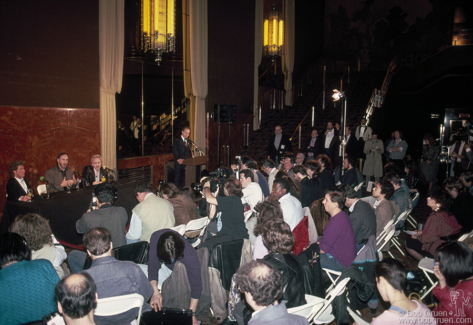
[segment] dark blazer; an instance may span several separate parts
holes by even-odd
[[[175,138],[172,150],[174,156],[175,162],[176,164],[178,159],[186,159],[190,157],[191,153],[190,145],[191,146],[189,141],[187,141],[187,145],[183,142],[182,136],[178,136],[180,137]]]
[[[23,188],[18,182],[15,178],[10,178],[7,183],[6,187],[7,193],[7,201],[18,201],[18,199],[22,196],[28,195],[27,194]],[[25,183],[28,189],[32,189],[31,188],[29,184],[25,178]]]
[[[310,146],[310,145],[312,138],[309,138],[305,143],[305,147],[304,145],[305,151],[306,158],[307,157],[309,157],[309,153],[312,153],[314,158],[318,156],[322,151],[323,143],[323,139],[317,137],[313,147]]]
[[[287,152],[292,152],[293,150],[292,145],[289,139],[289,136],[282,134],[281,140],[278,148],[274,147],[275,135],[271,136],[267,147],[266,150],[267,153],[270,157],[275,163],[278,166],[278,162],[274,160],[276,160],[276,156],[281,156],[281,152],[285,150]],[[285,148],[281,150],[281,148],[284,144]]]
[[[356,170],[357,169],[353,168],[345,172],[344,174],[341,178],[340,181],[342,184],[346,184],[352,187],[356,187],[354,186],[358,185],[358,179],[357,175]]]
[[[356,242],[359,243],[366,239],[371,235],[376,236],[376,231],[377,227],[376,222],[376,216],[373,210],[369,204],[363,201],[358,200],[355,205],[353,210],[354,211],[350,213],[349,217],[351,221],[356,238]]]
[[[352,134],[351,134],[346,146],[345,151],[348,155],[353,157],[356,158],[356,151],[358,143],[357,142],[356,137]]]
[[[334,167],[340,164],[340,157],[339,153],[340,141],[339,134],[337,130],[336,131],[335,129],[334,136],[331,141],[328,149],[329,149],[332,156],[332,166]],[[323,141],[323,148],[325,148],[325,143],[326,137],[324,134]]]
[[[64,178],[58,166],[56,165],[57,166],[53,167],[46,171],[45,175],[45,179],[51,184],[54,186],[50,191],[50,193],[56,192],[59,191],[63,191],[64,189],[61,185],[62,182]],[[65,172],[66,176],[66,180],[72,180],[73,178],[73,174],[72,170],[68,167],[66,167]]]
[[[334,179],[334,177],[331,170],[329,169],[324,169],[317,177],[321,178],[322,188],[323,186],[322,190],[325,194],[325,190],[328,189],[335,189],[336,187]]]
[[[301,191],[300,189],[301,196],[301,200],[302,207],[310,207],[313,201],[317,200],[318,189],[316,188],[317,184],[307,177],[306,177],[300,182],[301,186]]]
[[[82,178],[83,180],[87,181],[87,184],[83,184],[86,186],[90,186],[94,184],[92,183],[95,182],[95,172],[92,166],[90,165],[86,166],[85,166],[83,171]],[[108,176],[105,170],[104,170],[102,166],[100,169],[100,177],[104,176],[106,179],[107,182],[108,180]]]

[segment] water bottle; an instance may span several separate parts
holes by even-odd
[[[92,199],[91,210],[96,210],[97,208],[97,200],[95,194],[96,193],[92,193]]]

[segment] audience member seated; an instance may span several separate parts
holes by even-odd
[[[85,186],[96,185],[102,183],[102,177],[107,181],[108,180],[108,176],[106,172],[102,166],[102,157],[99,155],[94,155],[91,159],[91,165],[85,166],[83,172],[81,180],[85,182]]]
[[[319,163],[318,163],[315,159],[310,161],[305,164],[306,170],[309,178],[315,183],[314,187],[316,190],[316,200],[323,199],[324,195],[324,190],[322,182],[322,178],[318,177],[320,173],[321,167]]]
[[[270,159],[266,159],[263,164],[263,170],[268,176],[268,189],[269,193],[271,192],[273,184],[273,182],[278,171],[274,162]]]
[[[1,324],[22,324],[35,321],[40,321],[42,317],[57,310],[55,298],[54,289],[59,278],[53,266],[50,261],[43,259],[31,260],[31,250],[26,244],[24,238],[18,234],[14,233],[6,233],[0,236],[0,295],[2,299],[0,306]]]
[[[346,198],[342,191],[335,190],[327,190],[323,203],[326,211],[330,214],[331,217],[323,232],[323,236],[318,243],[320,247],[320,259],[321,267],[337,271],[342,271],[351,265],[355,258],[357,253],[357,246],[356,239],[350,219],[346,213],[342,210],[346,202]]]
[[[434,186],[429,193],[427,204],[433,211],[429,217],[423,229],[419,231],[414,235],[406,240],[406,249],[409,254],[416,259],[420,260],[425,257],[432,258],[437,248],[445,242],[444,237],[453,235],[459,233],[462,227],[457,221],[454,216],[449,213],[449,208],[451,204],[451,200],[448,194],[444,189]]]
[[[292,180],[296,181],[294,171],[293,173],[293,168],[295,164],[295,159],[293,155],[289,155],[284,158],[284,160],[282,166],[280,166],[280,170],[286,172]]]
[[[473,195],[473,172],[469,171],[467,171],[463,173],[462,174],[460,178],[460,179],[462,183],[465,187],[470,195]]]
[[[253,257],[254,260],[261,259],[269,253],[269,252],[263,241],[263,236],[268,228],[267,223],[273,221],[280,220],[284,221],[283,217],[283,213],[281,209],[278,201],[269,200],[265,200],[257,205],[258,214],[257,221],[256,225],[254,229],[254,234],[256,238],[254,242]]]
[[[411,202],[414,209],[417,205],[421,194],[427,194],[428,190],[428,183],[425,178],[421,170],[415,162],[409,157],[405,157],[403,161],[405,166],[404,170],[406,174],[406,183],[409,189],[411,197],[417,193],[419,193],[419,195],[416,199]]]
[[[93,228],[100,227],[106,228],[112,235],[112,241],[116,248],[127,244],[125,235],[128,218],[125,208],[112,206],[115,196],[116,189],[112,184],[104,183],[96,186],[94,190],[97,201],[98,209],[84,213],[80,219],[76,223],[76,229],[79,234],[83,234]],[[84,251],[74,250],[69,253],[68,260],[69,265],[72,271],[75,273],[82,271],[87,255]]]
[[[391,198],[392,201],[399,207],[400,211],[396,216],[396,220],[400,217],[400,213],[401,214],[408,210],[412,209],[412,201],[410,197],[410,193],[405,191],[401,186],[402,183],[400,178],[397,174],[392,173],[385,175],[384,178],[392,184],[394,188],[394,192]],[[396,230],[401,230],[404,226],[405,220],[397,223]]]
[[[408,186],[407,181],[404,177],[405,177],[405,173],[404,169],[402,169],[397,165],[394,162],[390,161],[385,164],[383,171],[384,175],[385,175],[393,173],[397,175],[398,175],[401,180],[401,187],[403,187],[405,191],[405,192],[409,193],[410,191]]]
[[[350,186],[346,184],[341,184],[340,189],[346,197],[345,205],[350,211],[349,217],[356,237],[356,241],[359,247],[358,250],[363,246],[365,241],[372,235],[376,237],[376,216],[373,210],[369,204],[365,202],[358,199],[357,194]]]
[[[370,325],[395,325],[404,323],[413,324],[435,324],[435,320],[427,306],[415,300],[409,300],[405,294],[407,282],[407,272],[404,266],[398,261],[390,258],[386,258],[376,264],[375,268],[375,272],[377,287],[380,294],[384,301],[390,303],[390,308],[374,319]]]
[[[288,180],[280,178],[282,179],[276,179],[273,184],[273,189],[271,195],[267,198],[274,201],[279,201],[281,210],[282,210],[283,214],[284,221],[290,226],[292,232],[303,218],[302,206],[299,200],[298,200],[289,193],[290,186]]]
[[[95,283],[89,274],[85,273],[80,274],[72,274],[58,282],[55,289],[55,293],[58,304],[57,304],[59,312],[61,313],[67,325],[90,325],[95,324],[94,319],[94,311],[97,306],[97,301],[98,297]]]
[[[262,259],[273,267],[273,268],[281,273],[283,277],[283,295],[282,299],[285,301],[288,308],[296,307],[306,303],[305,299],[304,276],[302,267],[296,256],[291,252],[294,245],[294,237],[289,226],[283,220],[271,221],[266,224],[268,228],[263,235],[263,240],[264,244],[268,249],[270,253]]]
[[[460,179],[456,177],[449,177],[443,182],[443,186],[446,190],[452,199],[452,203],[449,210],[451,214],[455,217],[457,221],[462,227],[459,235],[465,234],[471,232],[473,229],[473,220],[472,216],[473,210],[473,200],[470,194],[466,192],[462,184]]]
[[[64,271],[61,265],[67,257],[64,247],[57,241],[53,234],[49,225],[49,221],[37,214],[27,213],[29,214],[18,216],[11,226],[10,231],[18,234],[25,238],[26,243],[32,252],[32,260],[41,259],[45,259],[51,262],[60,278],[64,278]]]
[[[467,320],[473,320],[473,308],[471,308],[471,298],[473,295],[473,253],[467,246],[459,242],[453,241],[440,246],[434,255],[434,273],[440,283],[433,289],[433,295],[439,300],[439,304],[433,311],[438,324],[449,323],[461,323]]]
[[[352,187],[356,187],[358,184],[358,178],[356,170],[356,161],[353,157],[349,156],[344,158],[342,167],[346,170],[342,176],[341,175],[340,182],[342,184],[346,184]]]
[[[372,132],[371,139],[365,141],[363,151],[366,156],[366,160],[363,169],[363,173],[366,177],[366,185],[370,182],[371,177],[374,176],[374,180],[377,181],[383,176],[382,155],[384,151],[384,146],[382,140],[377,138],[377,132]]]
[[[247,157],[242,157],[241,170],[247,169],[251,170],[254,174],[255,175],[254,180],[255,183],[259,184],[264,195],[264,197],[267,197],[270,193],[270,189],[268,185],[268,182],[264,176],[258,169],[258,165],[254,159]]]
[[[308,175],[306,167],[303,165],[297,165],[293,168],[295,175],[296,179],[301,185],[301,201],[302,207],[309,207],[313,201],[317,200],[317,194],[319,190],[317,187],[318,184],[310,179]]]
[[[202,290],[202,282],[200,266],[196,250],[192,246],[187,240],[175,231],[168,229],[164,229],[156,232],[152,235],[149,249],[148,270],[148,278],[154,290],[150,303],[151,307],[156,311],[162,307],[171,308],[181,308],[190,309],[195,313]],[[193,324],[196,325],[196,318],[194,313],[193,318]],[[162,291],[157,290],[162,287]]]
[[[285,179],[289,182],[290,186],[290,190],[289,193],[298,200],[300,201],[301,200],[300,193],[300,187],[296,182],[296,181],[289,176],[287,172],[280,170],[282,171],[278,171],[275,177],[275,179]],[[273,188],[274,186],[274,180],[273,182]]]
[[[24,166],[25,162],[23,161],[15,161],[10,164],[8,169],[10,178],[6,185],[7,197],[7,201],[30,201],[32,198],[28,196],[28,192],[32,189],[29,184],[24,177],[25,177],[25,170]]]
[[[243,195],[240,181],[233,177],[229,177],[225,182],[224,187],[224,192],[225,196],[220,196],[216,197],[211,193],[210,188],[206,187],[202,190],[208,203],[216,206],[216,210],[214,214],[209,215],[210,219],[215,219],[208,225],[207,229],[217,237],[230,236],[248,239],[249,237],[247,228],[245,226],[243,205],[241,199]]]
[[[152,234],[160,229],[171,228],[175,226],[175,222],[172,204],[167,200],[157,197],[152,191],[151,185],[148,183],[141,183],[136,185],[133,191],[135,196],[140,203],[134,208],[130,223],[130,227],[126,236],[128,244],[140,241],[149,241]]]
[[[322,154],[322,155],[317,156],[317,161],[320,165],[321,166],[320,170],[320,174],[318,176],[321,180],[323,194],[328,189],[335,189],[336,187],[333,174],[332,171],[332,164],[331,159],[327,156]]]
[[[388,222],[392,220],[395,216],[395,212],[392,205],[389,200],[394,192],[394,188],[392,184],[385,179],[381,179],[380,181],[376,182],[372,190],[372,194],[376,201],[373,207],[375,209],[376,221],[376,236],[377,238],[384,229]],[[388,246],[389,248],[389,242],[385,247]]]
[[[97,287],[97,293],[100,298],[107,298],[137,293],[143,296],[145,302],[141,312],[151,311],[151,307],[146,302],[150,299],[153,294],[153,288],[140,267],[132,262],[116,260],[112,255],[113,244],[111,234],[106,228],[98,227],[89,230],[83,237],[84,246],[92,260],[92,264],[90,268],[85,271],[92,277]],[[112,316],[96,316],[95,321],[101,324],[117,324],[120,320],[128,323],[134,320],[137,316],[138,309],[135,308],[124,313]]]
[[[190,220],[194,220],[199,218],[195,204],[189,196],[185,195],[172,183],[166,183],[161,186],[162,197],[167,200],[172,204],[175,222],[175,226],[182,225],[182,224],[186,225]]]
[[[283,282],[281,274],[264,262],[258,261],[253,261],[242,266],[236,274],[236,283],[241,292],[245,295],[245,299],[247,303],[254,311],[253,315],[248,324],[253,325],[308,325],[307,319],[301,316],[288,313],[285,302],[280,302],[283,292]]]

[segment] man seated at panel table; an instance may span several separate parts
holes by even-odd
[[[10,164],[8,169],[10,178],[7,183],[6,187],[7,193],[7,201],[29,201],[32,199],[27,195],[29,190],[31,190],[30,186],[24,177],[25,175],[24,161],[15,161]]]
[[[150,238],[153,233],[161,229],[175,227],[175,221],[172,203],[155,195],[152,191],[151,185],[148,183],[140,183],[135,186],[133,192],[135,196],[140,203],[134,208],[130,223],[130,227],[126,236],[128,244],[140,241],[150,241]]]
[[[104,183],[99,185],[93,190],[97,199],[98,209],[93,211],[89,211],[83,214],[81,218],[76,223],[76,229],[79,234],[83,234],[93,228],[100,227],[106,228],[111,234],[114,247],[119,247],[127,244],[125,235],[128,218],[125,208],[116,206],[111,206],[115,197],[115,193],[116,189],[112,184]],[[83,268],[87,255],[84,251],[74,250],[68,254],[68,262],[70,267],[73,272],[80,272]]]
[[[69,158],[67,153],[60,153],[57,157],[57,165],[47,170],[45,174],[45,178],[48,183],[52,185],[50,192],[64,191],[65,187],[71,185],[76,184],[76,180],[71,169],[72,168],[67,167]]]
[[[102,158],[99,154],[92,156],[91,161],[91,165],[85,166],[84,168],[83,175],[82,173],[83,180],[87,181],[87,182],[86,186],[95,185],[102,183],[102,178],[106,178],[106,182],[108,180],[108,176],[105,170],[102,166]]]
[[[144,297],[142,312],[152,311],[151,307],[146,302],[150,299],[153,294],[153,288],[147,278],[141,267],[132,262],[126,261],[119,261],[112,256],[113,243],[111,234],[108,230],[102,227],[97,227],[89,230],[83,237],[84,246],[92,260],[92,264],[90,268],[83,272],[89,274],[93,279],[97,286],[97,293],[100,299],[120,296],[137,293]],[[138,307],[116,315],[108,316],[94,316],[96,322],[102,325],[124,323],[128,324],[136,318],[138,313]]]

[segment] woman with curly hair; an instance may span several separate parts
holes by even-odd
[[[283,217],[282,211],[278,202],[276,201],[267,200],[260,203],[256,206],[258,213],[257,221],[256,225],[254,229],[254,235],[257,236],[254,243],[253,258],[254,260],[261,259],[269,253],[268,249],[266,247],[263,242],[263,235],[268,228],[267,226],[268,222],[276,220],[284,220]]]
[[[436,186],[431,189],[427,200],[427,204],[433,211],[428,218],[423,230],[417,231],[416,234],[406,240],[406,250],[415,259],[420,260],[425,257],[432,258],[437,248],[445,242],[444,237],[456,234],[460,231],[462,227],[457,221],[455,217],[448,212],[451,204],[451,200],[447,192],[441,188]]]
[[[422,172],[429,183],[429,190],[431,189],[435,181],[436,181],[439,168],[439,159],[438,159],[440,152],[440,146],[437,145],[435,139],[429,134],[425,134],[424,139],[423,149],[422,156],[423,162],[421,168]]]
[[[52,233],[48,220],[47,220],[38,214],[29,213],[27,214],[18,216],[15,220],[10,229],[11,232],[16,233],[22,236],[26,239],[26,243],[32,252],[32,260],[41,259],[49,260],[53,265],[59,277],[63,278],[65,274],[61,265],[67,257],[64,247],[57,241]]]

